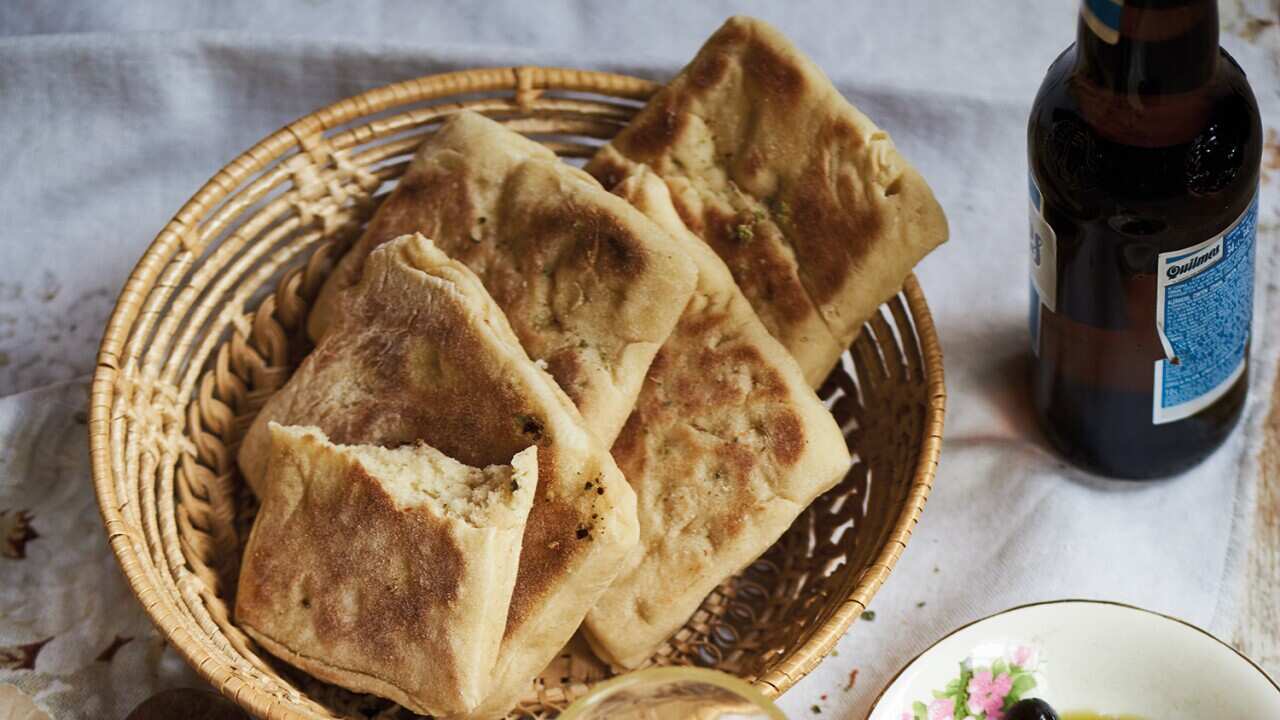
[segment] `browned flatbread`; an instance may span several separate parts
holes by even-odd
[[[335,443],[392,446],[424,442],[465,464],[480,467],[503,463],[532,443],[538,447],[539,483],[524,539],[519,572],[490,696],[474,711],[477,717],[501,716],[531,685],[531,680],[564,645],[636,543],[635,497],[604,446],[587,428],[569,398],[524,352],[502,313],[473,273],[420,236],[407,236],[381,246],[369,255],[359,284],[345,295],[333,326],[282,389],[267,402],[247,434],[239,455],[241,468],[259,496],[263,497],[269,421],[319,426]]]
[[[537,482],[536,447],[518,453],[507,466],[467,467],[422,444],[395,448],[333,445],[318,429],[273,425],[270,482],[245,551],[236,601],[236,623],[272,653],[319,678],[359,692],[371,692],[393,700],[418,713],[441,717],[473,710],[487,693],[516,579],[522,538]]]
[[[634,411],[612,449],[614,458],[637,494],[641,550],[629,555],[613,585],[587,616],[588,639],[603,659],[627,667],[637,667],[686,622],[709,592],[767,550],[816,496],[832,487],[848,469],[850,458],[841,430],[806,381],[796,361],[764,327],[716,254],[682,225],[663,182],[643,168],[614,190],[673,235],[699,268],[698,286],[680,321],[652,365]]]
[[[361,239],[344,257],[322,289],[308,326],[316,339],[330,326],[340,291],[356,282],[369,250],[401,234],[420,232],[432,238],[439,248],[474,271],[502,310],[528,354],[547,368],[606,446],[611,443],[629,414],[652,357],[671,330],[692,291],[695,271],[663,232],[581,170],[560,161],[548,148],[480,115],[466,111],[452,117],[421,146],[395,191],[381,206]]]
[[[946,218],[925,181],[897,152],[889,136],[843,98],[823,73],[773,28],[758,20],[735,16],[716,32],[695,57],[586,168],[607,187],[614,186],[636,162],[649,165],[667,182],[683,222],[719,254],[766,327],[796,357],[811,385],[819,385],[877,307],[899,290],[914,264],[947,237]]]

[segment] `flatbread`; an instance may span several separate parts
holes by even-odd
[[[719,254],[766,327],[797,358],[811,386],[819,385],[877,307],[897,292],[915,264],[948,236],[945,216],[925,181],[898,153],[888,135],[844,99],[823,73],[778,32],[760,20],[735,16],[725,23],[706,43],[692,62],[648,103],[635,119],[593,158],[586,169],[611,188],[637,163],[646,163],[667,182],[683,222]]]
[[[615,459],[638,496],[641,550],[629,555],[615,582],[587,616],[588,639],[599,655],[608,661],[631,669],[645,660],[687,621],[710,591],[766,551],[815,497],[837,484],[851,462],[840,428],[806,381],[797,363],[780,343],[770,335],[735,284],[727,267],[706,244],[683,227],[663,182],[643,168],[615,190],[673,235],[699,268],[698,287],[674,331],[655,359],[634,411],[612,449]]]
[[[567,641],[636,543],[635,497],[606,450],[556,383],[525,354],[504,316],[471,271],[418,234],[384,244],[371,253],[359,284],[346,294],[333,326],[286,384],[263,407],[244,440],[238,459],[247,479],[261,498],[267,422],[318,425],[335,443],[395,446],[423,441],[465,464],[480,467],[502,463],[532,443],[538,447],[539,483],[524,539],[519,572],[490,696],[476,710],[477,717],[501,716],[531,685],[531,681]]]
[[[560,161],[550,149],[476,113],[465,112],[453,116],[422,144],[396,189],[379,209],[363,236],[341,261],[323,287],[308,324],[312,337],[319,338],[331,323],[339,292],[358,278],[366,256],[376,246],[402,234],[420,232],[432,238],[439,248],[474,271],[507,317],[529,356],[543,363],[607,447],[626,420],[652,358],[673,327],[692,290],[695,270],[674,248],[670,238],[623,201],[611,195],[583,171]]]
[[[334,445],[318,429],[271,424],[270,482],[245,551],[235,609],[238,625],[275,655],[321,679],[355,690],[384,696],[418,713],[445,716],[474,709],[487,693],[517,575],[521,544],[538,477],[536,447],[521,451],[504,466],[470,468],[421,443],[398,448]]]

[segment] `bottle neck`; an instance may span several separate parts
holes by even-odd
[[[1099,90],[1129,96],[1158,96],[1190,92],[1207,84],[1214,76],[1219,58],[1218,13],[1216,0],[1082,0],[1078,26],[1076,75]]]

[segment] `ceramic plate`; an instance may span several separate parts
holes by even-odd
[[[1157,720],[1220,718],[1280,718],[1280,687],[1252,662],[1206,632],[1180,620],[1125,605],[1093,601],[1069,600],[1017,607],[955,630],[907,665],[882,693],[868,715],[868,720],[961,720],[974,717],[996,720],[1012,702],[1023,697],[1041,697],[1061,713],[1087,711]]]

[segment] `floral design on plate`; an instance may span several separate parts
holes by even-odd
[[[912,703],[911,710],[902,714],[902,720],[1001,720],[1010,707],[1036,687],[1039,670],[1039,651],[1032,645],[1010,645],[995,653],[987,647],[976,650],[960,663],[958,676],[951,680],[944,688],[933,691],[933,698],[927,702],[918,700]]]

